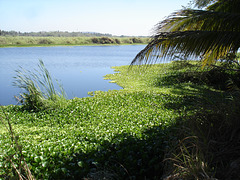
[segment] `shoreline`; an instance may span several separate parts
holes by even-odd
[[[116,37],[41,37],[21,36],[0,36],[0,48],[11,47],[42,47],[63,46],[99,46],[120,45],[131,45],[148,44],[150,40],[150,38],[138,38],[134,37],[128,38],[122,37],[124,38]]]
[[[0,45],[0,48],[14,48],[19,47],[17,48],[26,47],[54,47],[69,46],[114,46],[129,45],[148,45],[145,43],[139,43],[129,44],[131,43],[127,44],[129,43],[119,44],[96,44],[92,43],[94,44],[55,44],[47,45],[49,44],[39,45],[33,45],[35,44],[29,45]]]

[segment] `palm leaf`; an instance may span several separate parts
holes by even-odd
[[[213,31],[240,31],[240,14],[227,13],[219,12],[208,11],[202,10],[198,10],[186,9],[174,13],[169,16],[168,18],[161,22],[156,26],[156,32],[177,31],[192,30]]]
[[[240,1],[238,0],[218,0],[218,1],[211,5],[206,8],[208,11],[223,12],[228,13],[226,12],[230,13],[234,13],[239,14],[240,5]]]
[[[185,56],[196,58],[202,56],[205,64],[209,64],[218,59],[224,56],[230,52],[235,52],[239,48],[240,42],[240,34],[237,32],[228,32],[206,31],[185,31],[181,32],[168,32],[160,33],[154,37],[154,39],[141,51],[137,55],[132,62],[131,65],[144,62],[146,63],[150,63],[154,62],[159,59],[163,59],[168,58],[170,59],[174,57],[174,54],[179,53],[183,54]],[[206,62],[210,57],[210,61],[207,63]]]
[[[142,63],[152,63],[159,59],[163,60],[167,58],[171,59],[176,55],[182,54],[185,57],[190,57],[197,58],[201,57],[203,61],[203,65],[212,64],[224,56],[228,53],[236,53],[240,46],[240,8],[236,11],[236,7],[240,7],[240,0],[224,0],[212,1],[196,0],[195,3],[209,4],[215,2],[206,9],[208,10],[202,10],[184,9],[174,13],[156,26],[156,34],[152,37],[152,41],[140,52],[137,55],[134,59],[131,64]]]
[[[213,2],[217,1],[215,0],[194,0],[194,3],[196,7],[201,8],[202,8]]]

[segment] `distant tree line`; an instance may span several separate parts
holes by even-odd
[[[99,37],[97,36],[101,37],[103,36],[108,37],[112,37],[112,35],[110,34],[105,34],[93,32],[77,32],[59,31],[52,31],[48,32],[44,31],[36,32],[26,32],[8,31],[0,30],[0,36],[24,36],[41,37]]]

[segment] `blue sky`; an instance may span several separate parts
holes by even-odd
[[[71,31],[109,33],[115,35],[127,35],[146,36],[151,35],[152,29],[156,24],[171,13],[182,8],[182,6],[187,6],[190,0],[0,0],[0,29],[9,31],[12,30],[24,32],[53,31]]]

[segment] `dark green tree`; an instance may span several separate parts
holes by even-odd
[[[194,8],[184,8],[172,14],[158,24],[156,26],[155,32],[150,43],[141,51],[137,55],[134,59],[131,64],[144,63],[150,63],[163,58],[172,58],[176,55],[183,55],[184,57],[201,58],[203,65],[213,65],[219,60],[224,58],[229,62],[237,64],[237,68],[233,70],[240,70],[239,62],[236,57],[236,54],[240,46],[240,0],[196,0],[193,2]]]

